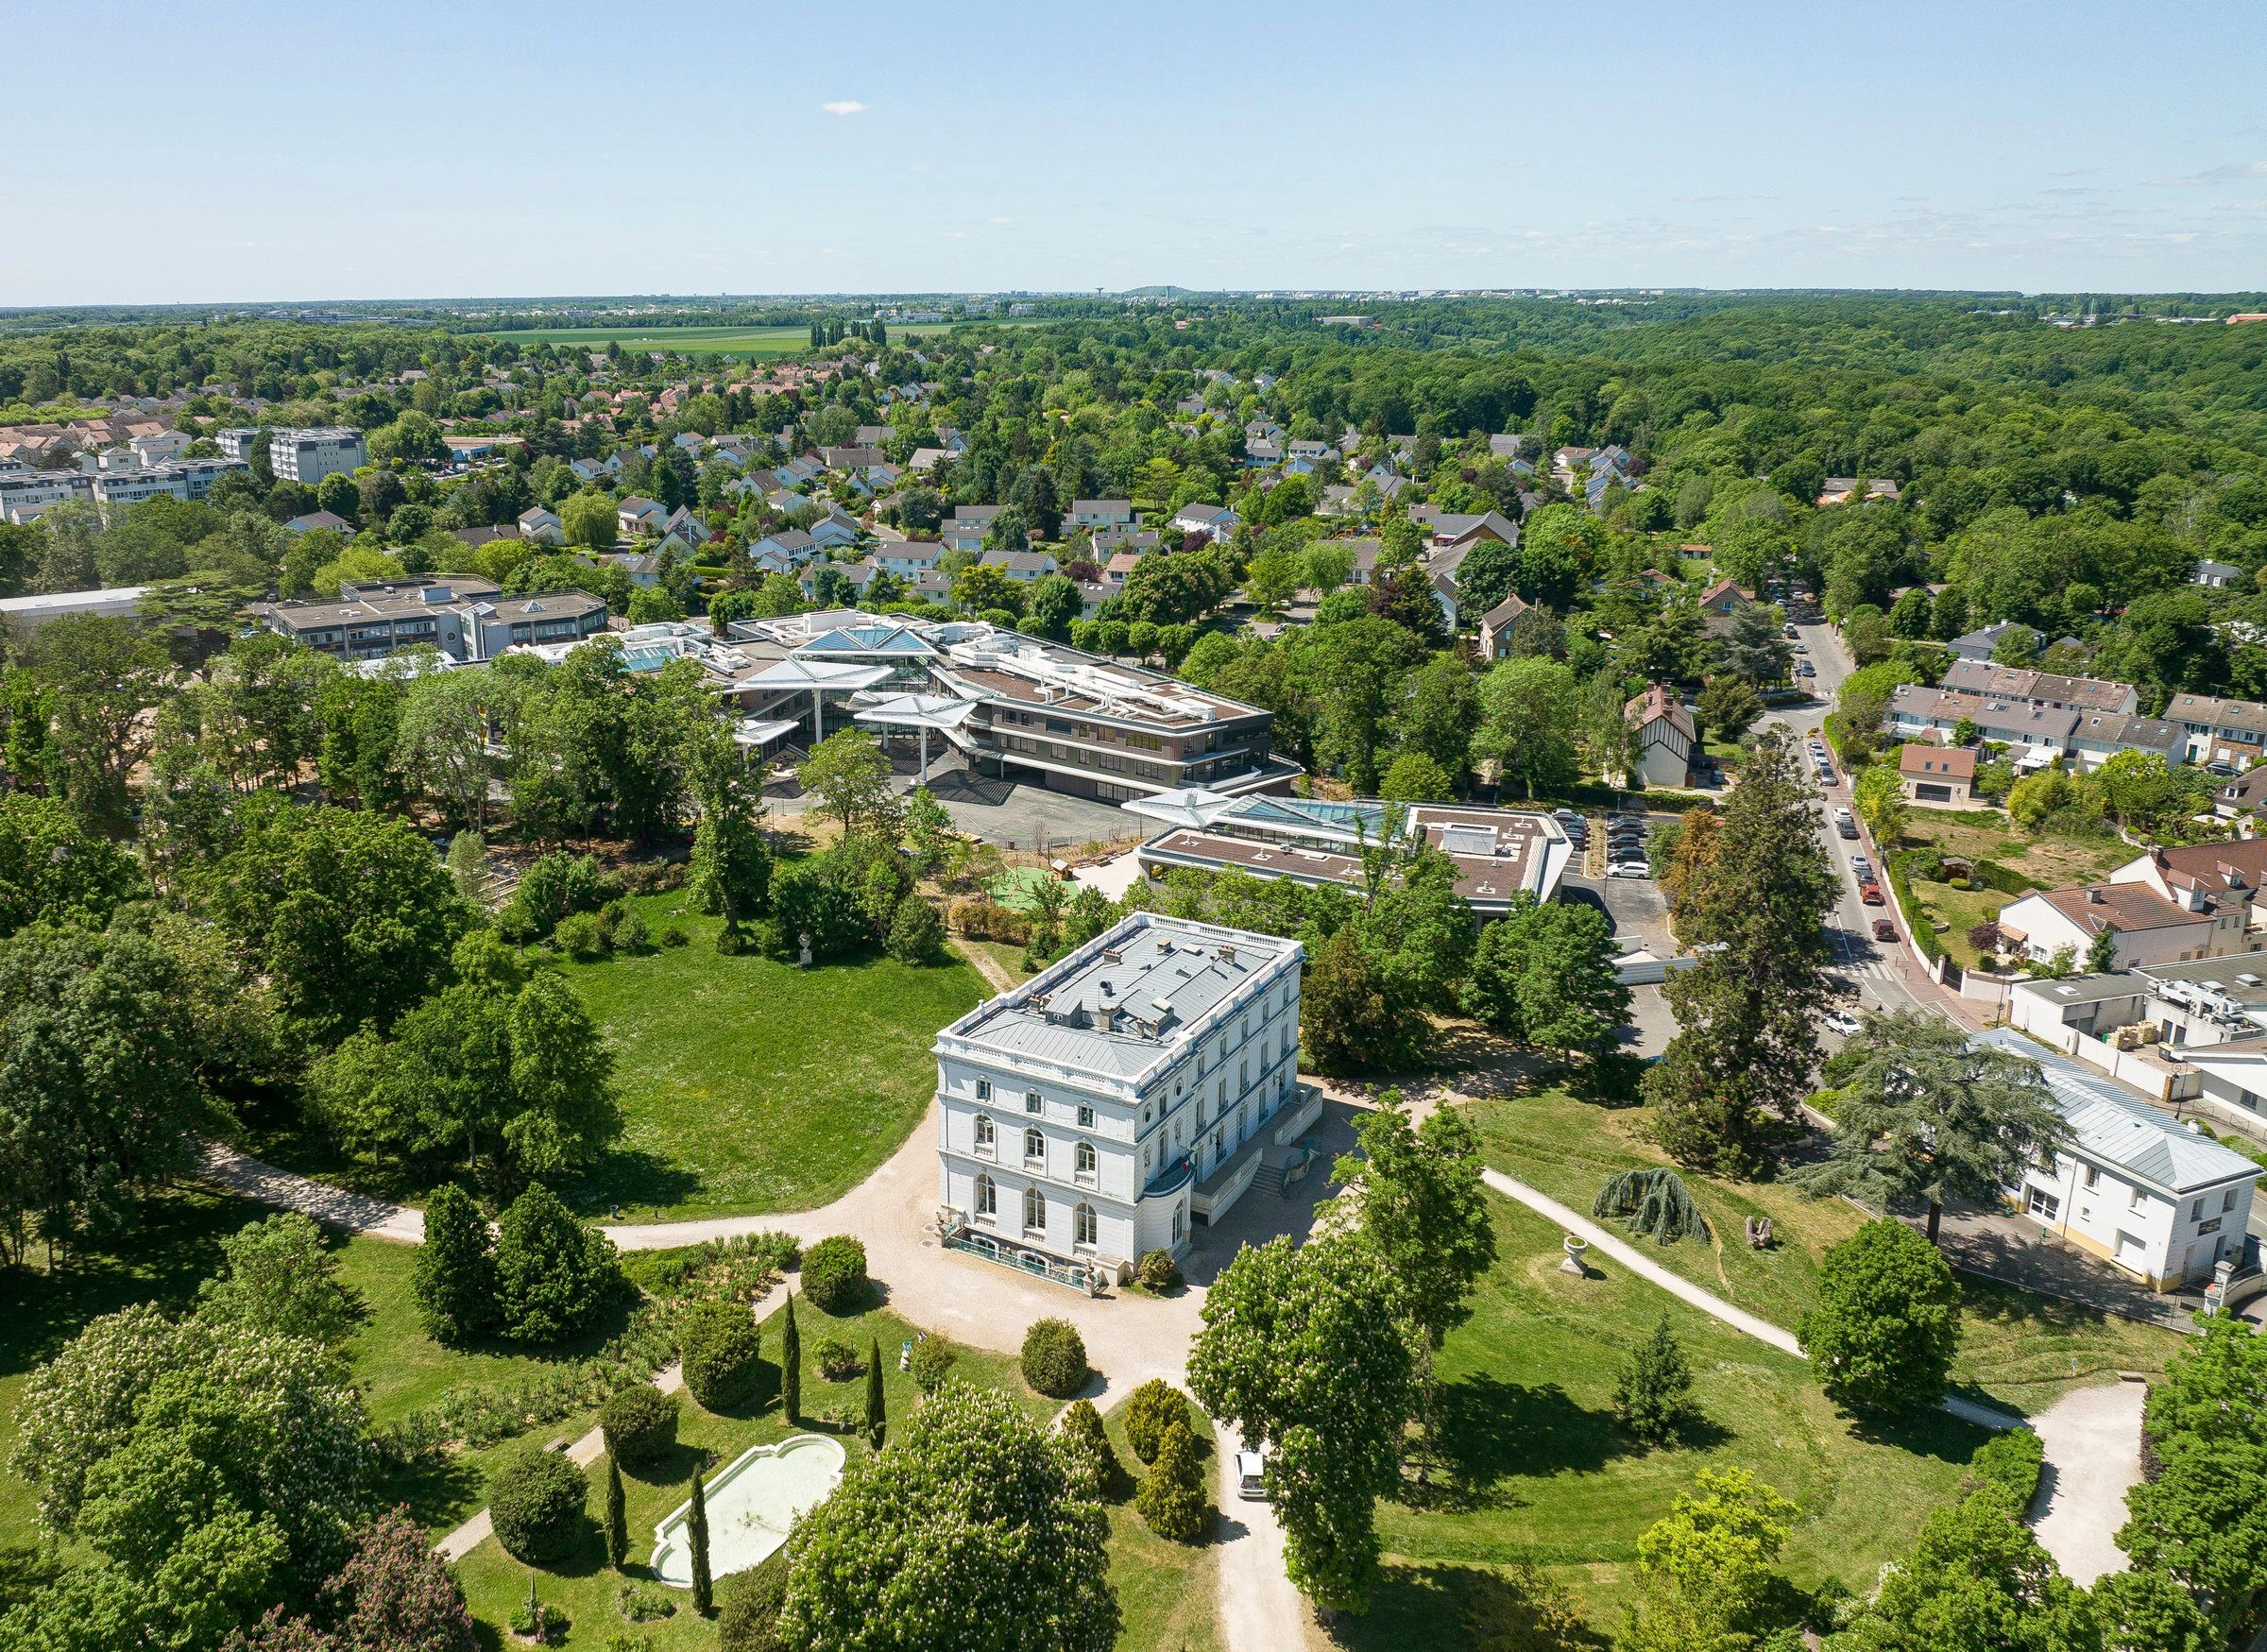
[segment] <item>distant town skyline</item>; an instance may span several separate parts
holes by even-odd
[[[2207,3],[2163,28],[2111,6],[1918,5],[1865,20],[1785,5],[1628,9],[1606,19],[1535,7],[1423,4],[1387,12],[1325,3],[1292,11],[1165,4],[1106,12],[977,5],[944,15],[885,1],[857,16],[685,5],[641,16],[579,4],[520,14],[410,4],[361,18],[256,3],[224,12],[133,12],[101,35],[67,10],[6,6],[17,62],[39,66],[0,205],[0,306],[597,293],[906,293],[996,290],[1762,287],[2207,292],[2267,285],[2267,122],[2256,106],[2266,54],[2251,9]]]

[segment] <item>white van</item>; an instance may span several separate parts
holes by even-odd
[[[1264,1501],[1269,1497],[1265,1483],[1266,1457],[1262,1451],[1240,1450],[1235,1455],[1238,1496],[1244,1500]]]

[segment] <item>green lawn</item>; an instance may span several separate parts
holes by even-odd
[[[1125,1437],[1123,1402],[1104,1414],[1104,1426],[1125,1475],[1114,1490],[1121,1495],[1111,1505],[1110,1568],[1124,1623],[1117,1644],[1119,1652],[1217,1652],[1219,1643],[1217,1614],[1218,1552],[1212,1541],[1185,1546],[1151,1533],[1132,1501],[1146,1469]],[[1214,1438],[1209,1419],[1193,1404],[1190,1408],[1209,1498],[1215,1494]]]
[[[1379,1524],[1392,1566],[1369,1615],[1350,1626],[1350,1644],[1384,1649],[1523,1643],[1486,1636],[1466,1613],[1507,1614],[1509,1593],[1491,1568],[1529,1559],[1568,1591],[1594,1626],[1610,1630],[1627,1595],[1638,1537],[1704,1467],[1742,1466],[1798,1503],[1800,1512],[1782,1563],[1797,1584],[1812,1589],[1832,1575],[1863,1592],[1881,1562],[1907,1550],[1930,1507],[1952,1495],[1983,1431],[1936,1412],[1887,1438],[1861,1434],[1822,1397],[1803,1362],[1739,1335],[1606,1261],[1581,1281],[1560,1272],[1560,1230],[1522,1207],[1491,1198],[1500,1261],[1475,1294],[1472,1321],[1451,1335],[1437,1365],[1444,1388],[1441,1450],[1428,1487],[1379,1507]],[[1688,1351],[1705,1426],[1677,1449],[1646,1450],[1622,1435],[1610,1413],[1616,1371],[1664,1313]]]
[[[637,898],[653,928],[680,923],[692,936],[690,945],[566,968],[614,1048],[626,1131],[615,1150],[566,1192],[587,1213],[620,1206],[629,1218],[805,1209],[824,1203],[856,1185],[902,1144],[933,1097],[935,1032],[989,995],[980,975],[963,962],[915,968],[880,957],[805,970],[749,955],[721,956],[712,942],[722,921],[687,911],[681,892]]]
[[[1987,919],[1996,919],[2001,910],[2016,898],[1987,886],[1962,890],[1943,882],[1917,878],[1910,880],[1914,895],[1929,917],[1948,922],[1949,928],[1936,933],[1939,944],[1964,970],[1976,968],[1979,953],[1967,940],[1969,930]]]
[[[714,1652],[716,1628],[693,1615],[690,1592],[652,1583],[645,1568],[656,1524],[684,1500],[697,1450],[706,1451],[711,1472],[750,1447],[809,1430],[790,1425],[780,1410],[776,1369],[759,1404],[731,1416],[707,1412],[688,1395],[681,1396],[680,1450],[660,1468],[623,1472],[632,1550],[626,1576],[606,1569],[596,1513],[603,1490],[604,1460],[592,1466],[590,1514],[583,1548],[573,1559],[535,1574],[540,1599],[566,1611],[572,1623],[565,1645],[603,1649],[612,1635],[641,1631],[652,1637],[653,1652]],[[907,1416],[918,1400],[912,1379],[896,1370],[897,1347],[914,1330],[894,1315],[880,1310],[833,1320],[799,1299],[796,1311],[805,1354],[803,1406],[808,1415],[863,1405],[864,1377],[829,1385],[817,1372],[814,1351],[819,1340],[835,1337],[864,1352],[876,1337],[882,1347],[887,1409],[893,1419]],[[531,1573],[490,1538],[456,1567],[457,1575],[488,1645],[510,1643],[504,1630],[513,1608],[526,1597]],[[1016,1393],[1036,1422],[1051,1420],[1056,1405],[1024,1388],[1013,1360],[961,1348],[954,1377]],[[618,1604],[624,1581],[636,1581],[646,1593],[674,1602],[673,1616],[639,1626],[624,1618]],[[777,1317],[776,1313],[763,1326],[766,1359],[777,1358]],[[840,1437],[854,1456],[867,1449],[857,1436]],[[561,1426],[556,1432],[580,1434],[584,1425]]]
[[[2107,1380],[2119,1370],[2161,1371],[2166,1355],[2183,1340],[2179,1335],[1973,1280],[1963,1280],[1969,1308],[1954,1378],[1967,1392],[2027,1415],[2071,1388]],[[1689,1172],[1684,1176],[1714,1233],[1713,1245],[1689,1240],[1656,1249],[1662,1264],[1756,1314],[1790,1329],[1815,1298],[1819,1258],[1866,1219],[1864,1212],[1840,1200],[1810,1201],[1782,1184],[1725,1184]],[[1489,1164],[1585,1214],[1605,1178],[1623,1168],[1669,1162],[1644,1136],[1647,1109],[1605,1110],[1554,1090],[1470,1107]],[[1743,1218],[1767,1215],[1774,1225],[1774,1249],[1756,1252],[1743,1241]]]

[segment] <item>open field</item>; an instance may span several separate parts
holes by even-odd
[[[856,1185],[902,1143],[932,1098],[935,1068],[929,1050],[935,1032],[987,996],[977,971],[962,963],[914,968],[879,956],[805,970],[751,955],[722,957],[713,945],[721,922],[686,910],[682,893],[636,897],[648,925],[681,924],[691,942],[639,956],[565,966],[614,1048],[626,1131],[615,1150],[565,1192],[585,1212],[621,1208],[626,1218],[803,1209],[821,1204]]]
[[[2035,838],[2015,826],[2005,815],[1988,810],[1941,810],[1918,808],[1911,809],[1902,838],[1906,846],[1932,845],[1944,855],[1970,860],[1990,860],[2044,887],[2054,888],[2089,881],[2134,858],[2138,851],[2111,835],[2093,840],[2075,840],[2050,836]]]
[[[1968,1309],[1953,1381],[1969,1396],[2027,1415],[2050,1404],[2068,1388],[2111,1380],[2119,1370],[2161,1372],[2166,1356],[2185,1340],[2176,1334],[1970,1279],[1962,1280]],[[1791,1329],[1816,1298],[1819,1260],[1866,1219],[1863,1212],[1842,1200],[1811,1201],[1781,1184],[1727,1184],[1686,1171],[1685,1181],[1715,1234],[1713,1245],[1686,1241],[1656,1249],[1662,1265],[1769,1320]],[[1604,1110],[1554,1091],[1471,1106],[1488,1163],[1580,1211],[1588,1211],[1601,1183],[1617,1170],[1669,1162],[1643,1134],[1649,1116],[1646,1109]],[[1750,1250],[1741,1240],[1743,1218],[1770,1217],[1776,1243],[1767,1252]]]
[[[518,330],[496,335],[524,344],[548,343],[603,349],[610,343],[618,343],[624,351],[673,351],[681,354],[780,357],[804,353],[810,347],[809,326],[759,327],[716,326],[672,327],[628,324],[620,327],[584,327]],[[954,323],[889,324],[889,336],[930,336],[954,331]],[[1045,324],[1034,318],[983,322],[991,326],[1029,326]]]

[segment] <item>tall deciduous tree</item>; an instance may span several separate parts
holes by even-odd
[[[1826,934],[1821,921],[1835,900],[1835,883],[1820,841],[1815,811],[1786,740],[1774,732],[1758,741],[1716,828],[1707,862],[1694,868],[1677,907],[1678,938],[1701,955],[1697,967],[1674,975],[1664,990],[1680,1030],[1645,1081],[1660,1140],[1681,1164],[1733,1174],[1754,1174],[1773,1159],[1773,1123],[1796,1116],[1817,1062],[1814,1022],[1828,1001]]]
[[[2035,1062],[1972,1041],[1966,1031],[1935,1014],[1902,1010],[1890,1015],[1869,1013],[1860,1032],[1829,1063],[1826,1077],[1840,1087],[1834,1138],[1829,1158],[1798,1173],[1794,1180],[1811,1197],[1850,1195],[1885,1211],[1901,1200],[1926,1201],[1928,1240],[1935,1243],[1946,1201],[1995,1201],[2001,1189],[2018,1183],[2026,1165],[2055,1153],[2070,1140],[2070,1130]]]
[[[384,1028],[446,979],[451,949],[470,916],[432,846],[410,825],[362,811],[291,806],[277,809],[243,838],[213,877],[208,894],[215,917],[257,956],[274,980],[280,1006],[315,1042],[331,1042],[368,1019]]]
[[[895,834],[899,815],[898,807],[889,792],[893,767],[870,733],[854,726],[839,729],[819,742],[797,771],[798,784],[817,796],[822,808],[840,822],[845,834],[862,831]]]
[[[1527,797],[1564,787],[1576,775],[1576,732],[1579,701],[1575,675],[1567,665],[1548,657],[1533,656],[1498,663],[1480,681],[1483,718],[1475,748],[1500,761],[1507,776],[1517,776]]]
[[[1239,1252],[1210,1288],[1188,1362],[1191,1388],[1211,1414],[1272,1449],[1269,1486],[1287,1535],[1287,1567],[1293,1583],[1326,1609],[1364,1610],[1379,1566],[1373,1504],[1399,1481],[1399,1444],[1413,1405],[1411,1352],[1398,1320],[1399,1293],[1380,1252],[1350,1236],[1338,1235],[1295,1250],[1285,1237]]]
[[[1959,1333],[1959,1286],[1937,1250],[1899,1221],[1883,1218],[1831,1249],[1821,1264],[1818,1299],[1797,1324],[1798,1337],[1830,1400],[1860,1411],[1904,1414],[1935,1405],[1943,1397]]]
[[[1460,993],[1466,1012],[1508,1036],[1537,1047],[1573,1052],[1598,1051],[1628,1017],[1632,997],[1618,979],[1612,937],[1603,913],[1589,906],[1557,902],[1538,905],[1522,891],[1506,915],[1483,928]]]
[[[820,1652],[858,1652],[887,1646],[985,1647],[999,1652],[1109,1652],[1121,1623],[1106,1558],[1107,1519],[1068,1446],[1044,1436],[1005,1393],[947,1382],[902,1424],[889,1449],[853,1459],[834,1493],[798,1522],[788,1544],[789,1580],[777,1631],[784,1643]]]

